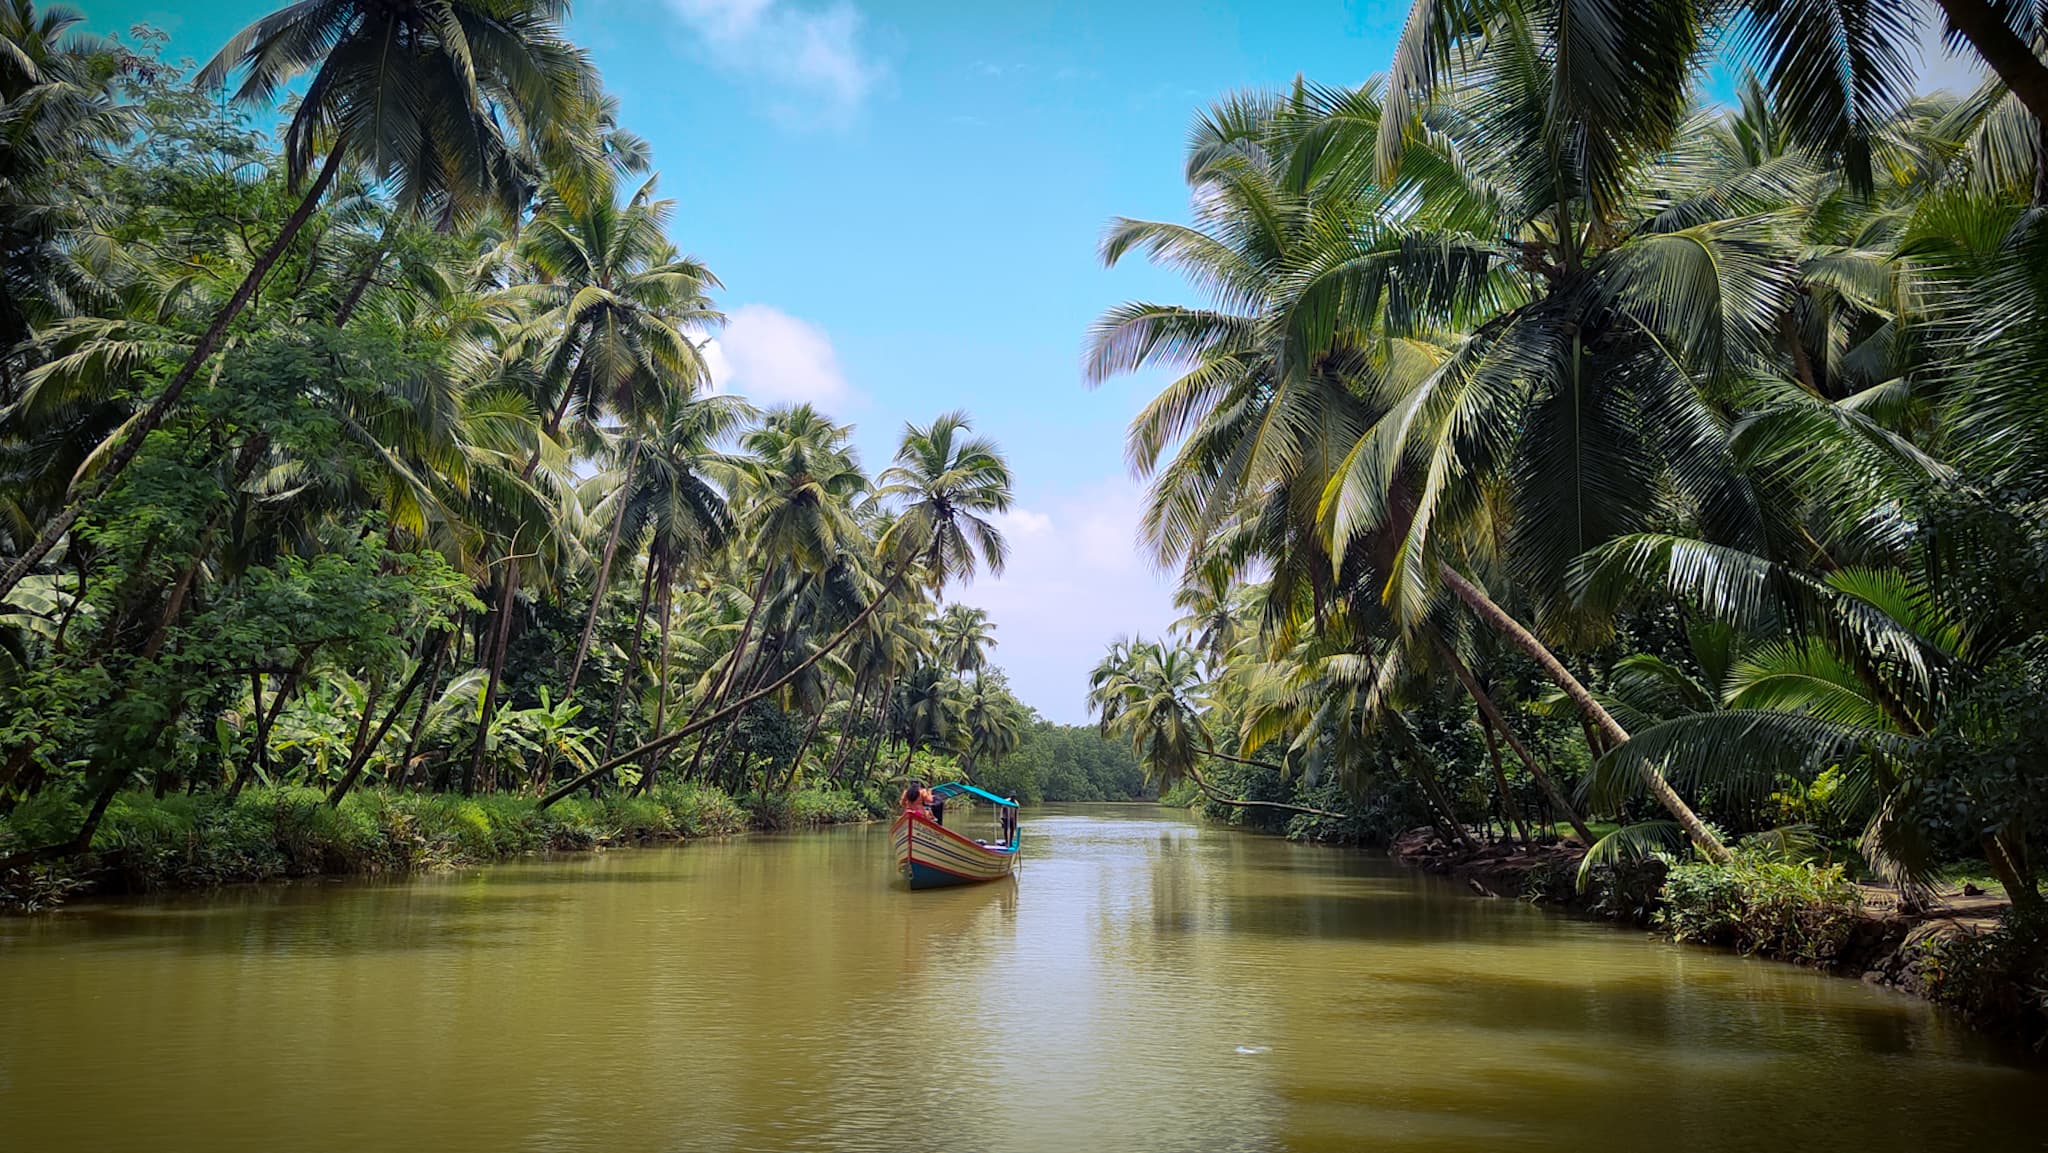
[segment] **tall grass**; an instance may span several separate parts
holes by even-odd
[[[868,820],[878,812],[870,801],[843,790],[806,789],[789,796],[735,798],[714,786],[670,782],[641,797],[572,798],[543,811],[532,798],[500,795],[471,797],[362,789],[332,808],[319,790],[300,788],[249,789],[231,804],[216,796],[152,798],[140,793],[115,799],[84,858],[0,877],[0,910],[43,908],[76,891],[145,892],[314,875],[407,873],[497,860],[521,854],[729,835],[755,828],[792,828]],[[78,822],[76,806],[57,798],[38,798],[0,821],[0,855],[22,845],[47,843]]]

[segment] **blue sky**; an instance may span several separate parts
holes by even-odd
[[[1097,313],[1126,298],[1185,298],[1173,277],[1139,264],[1103,270],[1094,249],[1110,216],[1185,217],[1180,148],[1194,110],[1233,88],[1283,86],[1299,72],[1326,83],[1354,83],[1385,67],[1407,2],[902,3],[885,0],[577,0],[570,26],[622,101],[625,123],[651,141],[662,194],[679,202],[671,234],[680,248],[705,259],[726,284],[721,303],[734,320],[714,351],[724,386],[762,402],[808,399],[857,426],[867,466],[881,468],[903,423],[962,407],[1005,446],[1016,472],[1019,505],[1006,524],[1015,554],[1006,576],[958,589],[954,598],[989,608],[999,628],[997,657],[1021,698],[1055,721],[1084,721],[1084,673],[1118,632],[1158,633],[1172,617],[1167,583],[1133,548],[1138,488],[1122,466],[1122,430],[1158,380],[1139,376],[1089,392],[1078,369],[1085,331]],[[171,55],[202,57],[277,0],[81,2],[100,31],[145,21],[171,32]]]

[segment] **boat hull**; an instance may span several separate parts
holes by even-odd
[[[1012,875],[1017,857],[1017,847],[989,847],[941,827],[921,813],[905,812],[898,817],[891,830],[898,872],[913,890],[984,882]]]

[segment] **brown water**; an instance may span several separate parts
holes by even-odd
[[[0,923],[0,1151],[239,1151],[1096,1150],[2005,1150],[2048,1144],[2048,1072],[2008,1062],[1926,1005],[1858,983],[1694,949],[1470,895],[1370,857],[1214,829],[1153,808],[1079,807],[1027,814],[1023,871],[1014,883],[912,894],[892,883],[881,826],[516,864],[402,883],[299,883]]]

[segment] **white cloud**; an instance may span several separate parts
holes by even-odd
[[[766,305],[746,304],[731,313],[726,328],[705,346],[704,353],[716,391],[737,392],[757,404],[808,402],[828,409],[855,396],[844,376],[829,337],[818,327]]]
[[[1050,532],[1052,528],[1051,516],[1014,506],[1011,510],[994,518],[1008,539],[1014,541],[1019,538],[1032,537]]]
[[[835,0],[821,5],[797,3],[793,0],[668,0],[669,7],[700,40],[717,65],[735,74],[775,86],[777,110],[794,115],[820,111],[840,117],[857,109],[883,74],[881,63],[870,56],[862,43],[863,14],[848,0]]]
[[[1121,634],[1159,635],[1176,615],[1171,606],[1172,582],[1143,559],[1136,533],[1142,497],[1138,484],[1119,478],[1098,482],[1072,497],[1034,509],[1014,508],[998,520],[1012,551],[1003,576],[994,579],[984,573],[976,582],[950,590],[949,598],[989,610],[1001,643],[997,656],[1019,698],[1053,720],[1071,724],[1086,721],[1086,676],[1111,639]]]

